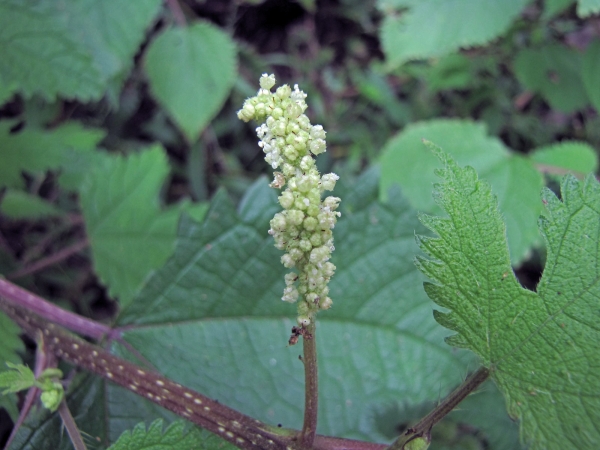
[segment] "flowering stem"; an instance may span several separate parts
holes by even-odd
[[[317,361],[316,338],[315,332],[316,330],[316,322],[314,321],[306,327],[306,332],[303,338],[303,358],[305,373],[305,400],[304,421],[301,436],[301,443],[303,447],[312,449],[316,433],[318,412],[318,372]]]

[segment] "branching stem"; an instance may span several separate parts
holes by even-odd
[[[96,374],[175,413],[179,416],[214,433],[242,449],[263,450],[298,450],[307,448],[299,439],[305,435],[300,431],[273,427],[234,410],[146,368],[143,368],[115,356],[98,346],[90,343],[24,308],[8,302],[0,295],[0,310],[4,312],[22,328],[25,333],[34,338],[42,332],[46,353],[55,355],[65,361]],[[315,421],[311,433],[313,443],[310,448],[316,450],[383,450],[385,445],[313,435],[316,425],[316,402],[312,407]],[[316,382],[316,352],[306,360],[315,359],[314,373]]]
[[[316,342],[316,322],[313,320],[306,328],[306,332],[303,336],[303,358],[305,374],[305,400],[304,421],[300,440],[302,446],[308,449],[312,449],[316,433],[318,412],[318,372]]]

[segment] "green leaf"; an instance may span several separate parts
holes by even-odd
[[[137,424],[133,430],[124,432],[116,443],[110,446],[108,450],[144,450],[148,449],[181,450],[197,449],[199,450],[217,448],[224,448],[217,445],[209,445],[201,440],[201,435],[198,429],[194,428],[186,432],[184,422],[179,421],[172,424],[163,431],[163,421],[159,419],[151,423],[147,431],[144,423]]]
[[[582,77],[586,93],[590,101],[596,110],[600,112],[600,76],[598,75],[600,72],[600,40],[597,39],[590,43],[583,55],[582,66]]]
[[[113,100],[117,100],[121,86],[133,65],[135,55],[145,38],[148,30],[161,7],[161,0],[137,0],[133,2],[124,2],[120,0],[104,0],[100,2],[93,0],[77,0],[61,4],[50,0],[56,11],[56,20],[61,21],[70,32],[74,36],[85,46],[99,71],[104,89],[110,88]]]
[[[16,352],[24,352],[25,346],[19,336],[21,331],[19,327],[10,319],[4,313],[0,312],[0,363],[7,362],[18,364],[22,362],[21,358]],[[0,396],[0,408],[4,408],[9,414],[14,422],[18,416],[18,410],[17,405],[18,399],[16,395],[9,394],[4,396]]]
[[[434,282],[426,285],[426,290],[431,299],[451,312],[435,312],[436,321],[458,334],[447,339],[449,344],[469,349],[478,355],[505,396],[511,416],[520,419],[522,438],[534,449],[594,448],[600,437],[597,425],[600,421],[600,377],[597,371],[600,335],[597,325],[600,315],[597,305],[600,289],[598,284],[600,215],[600,184],[591,176],[581,183],[571,176],[564,177],[561,187],[562,202],[548,190],[542,196],[547,209],[539,225],[548,248],[546,268],[536,294],[521,287],[512,271],[505,239],[505,226],[488,184],[478,179],[473,168],[461,168],[446,154],[437,152],[445,167],[439,173],[442,180],[435,193],[437,201],[449,217],[422,216],[422,222],[437,234],[438,238],[420,238],[420,246],[431,259],[419,258],[419,268]]]
[[[539,170],[546,173],[555,174],[564,174],[568,171],[581,176],[596,171],[598,166],[598,157],[595,151],[588,143],[572,141],[570,142],[564,142],[536,149],[530,156],[531,160],[537,165]]]
[[[0,5],[0,46],[2,53],[0,60],[0,84],[6,84],[18,89],[27,97],[39,95],[48,100],[52,100],[58,95],[69,98],[77,98],[84,101],[100,97],[103,88],[99,70],[82,42],[76,38],[68,28],[54,17],[52,2],[24,2],[17,0],[1,0]]]
[[[21,172],[26,171],[32,173],[61,168],[70,164],[71,156],[91,152],[104,136],[104,131],[85,129],[74,122],[49,131],[32,128],[27,128],[15,133],[10,132],[11,124],[5,122],[0,124],[0,186],[19,187],[22,182]]]
[[[5,366],[9,367],[9,370],[0,372],[0,387],[5,389],[0,393],[3,395],[10,393],[15,393],[29,388],[35,385],[35,377],[33,372],[27,367],[21,364],[13,364],[7,361]]]
[[[445,151],[452,155],[459,163],[472,165],[492,184],[494,192],[499,198],[500,208],[507,221],[507,231],[512,262],[516,265],[526,257],[530,249],[539,239],[536,224],[541,208],[539,193],[543,186],[543,179],[530,160],[511,153],[497,138],[488,137],[483,124],[457,120],[435,120],[411,125],[387,143],[383,149],[380,161],[381,168],[380,195],[384,198],[389,187],[398,184],[413,206],[425,212],[439,212],[429,193],[436,179],[433,170],[439,166],[439,162],[432,152],[422,144],[422,138],[437,143],[443,143]]]
[[[519,52],[515,59],[514,68],[517,78],[529,89],[540,94],[548,101],[552,108],[568,113],[584,107],[589,101],[583,86],[581,54],[560,44],[549,44],[537,49],[526,49]]]
[[[132,66],[133,57],[145,37],[145,32],[158,12],[161,4],[160,0],[141,0],[134,2],[82,0],[63,2],[48,0],[25,2],[14,0],[1,0],[0,5],[0,42],[2,50],[0,61],[0,85],[11,87],[0,96],[6,99],[15,91],[21,91],[27,98],[37,94],[51,101],[57,96],[84,100],[99,99],[110,85],[114,88],[113,97]]]
[[[145,57],[145,67],[150,83],[152,93],[166,110],[190,142],[195,141],[201,132],[222,106],[234,82],[236,73],[235,47],[230,38],[219,29],[207,23],[199,23],[185,28],[172,28],[165,31],[152,42]]]
[[[578,0],[577,14],[581,17],[586,17],[590,15],[595,14],[600,12],[600,0]]]
[[[25,347],[19,336],[20,332],[20,328],[9,318],[4,313],[0,312],[0,362],[21,363],[21,359],[17,352],[24,352]]]
[[[303,370],[297,358],[300,349],[286,345],[296,313],[294,306],[280,301],[284,285],[280,255],[267,232],[269,219],[278,208],[274,193],[263,179],[251,189],[236,213],[223,194],[217,194],[204,222],[200,225],[185,218],[181,220],[176,253],[161,270],[157,271],[135,300],[123,312],[119,320],[126,340],[169,377],[268,423],[301,428],[303,395]],[[336,249],[333,260],[338,269],[331,283],[332,309],[319,315],[318,341],[320,360],[320,433],[364,439],[381,439],[373,420],[373,411],[398,399],[419,403],[442,395],[460,382],[466,362],[463,353],[445,352],[440,345],[442,335],[431,318],[430,305],[424,298],[419,277],[411,262],[415,249],[414,230],[419,228],[414,211],[396,194],[392,205],[362,203],[365,186],[370,186],[372,199],[378,186],[372,182],[368,179],[353,186],[357,194],[344,200],[353,205],[353,212],[345,212],[335,229]],[[135,397],[118,388],[110,397],[121,400],[109,410],[117,422],[122,404],[130,404]]]
[[[161,213],[159,206],[158,195],[169,169],[167,158],[164,151],[158,144],[148,150],[125,157],[114,157],[90,173],[80,195],[82,209],[90,242],[95,269],[102,281],[108,285],[110,294],[119,298],[122,305],[127,305],[150,272],[164,264],[173,249],[178,211],[174,210]]]
[[[544,3],[544,10],[543,17],[548,19],[560,13],[574,3],[574,0],[546,0]]]
[[[528,2],[524,0],[507,0],[500,2],[493,0],[378,0],[378,6],[384,14],[381,30],[381,39],[388,66],[394,68],[409,60],[442,56],[461,49],[485,44],[503,34]]]
[[[27,218],[32,219],[38,219],[51,216],[59,216],[64,213],[52,204],[45,200],[37,196],[18,190],[12,189],[8,189],[2,198],[0,206],[0,212],[9,217],[19,219]]]

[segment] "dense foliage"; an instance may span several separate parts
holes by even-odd
[[[239,121],[236,113],[255,92],[261,73],[275,73],[279,83],[297,84],[308,93],[307,117],[327,130],[327,151],[316,162],[320,172],[340,175],[332,195],[341,198],[332,262],[338,268],[327,289],[334,306],[318,314],[319,434],[382,443],[390,443],[482,364],[492,379],[433,428],[431,449],[597,448],[600,401],[598,306],[600,187],[595,179],[600,145],[600,0],[376,0],[219,1],[173,0],[0,0],[0,272],[4,279],[112,330],[108,339],[95,339],[104,348],[269,425],[302,429],[304,370],[297,347],[287,345],[297,308],[281,301],[287,271],[268,231],[279,206],[254,128]],[[123,387],[61,361],[68,407],[88,448],[218,448],[231,445],[205,430],[184,426],[173,413]],[[59,414],[43,408],[29,410],[27,397],[8,386],[43,386],[27,372],[28,384],[7,370],[0,383],[9,392],[0,398],[0,446],[5,443],[22,410],[28,412],[9,449],[72,449]],[[0,311],[0,362],[36,367],[35,336],[23,337],[16,323]],[[0,298],[12,295],[2,284]]]

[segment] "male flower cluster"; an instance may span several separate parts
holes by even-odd
[[[263,123],[256,129],[260,146],[266,155],[265,159],[273,169],[281,169],[274,172],[274,180],[270,186],[279,189],[287,186],[278,198],[283,211],[276,214],[270,222],[269,233],[275,238],[275,247],[286,252],[280,259],[285,268],[296,269],[285,276],[286,287],[281,300],[293,303],[300,299],[298,306],[298,323],[302,326],[308,326],[318,310],[331,308],[332,301],[329,295],[328,283],[336,268],[329,260],[334,249],[332,231],[340,214],[336,210],[341,199],[330,196],[321,201],[323,192],[333,190],[339,177],[332,173],[321,176],[316,167],[313,156],[326,151],[325,132],[320,125],[312,125],[304,112],[307,107],[305,102],[306,94],[295,85],[294,90],[286,85],[281,86],[273,93],[270,89],[276,84],[274,75],[263,74],[260,79],[260,88],[256,96],[246,100],[237,117],[246,122],[253,119]]]

